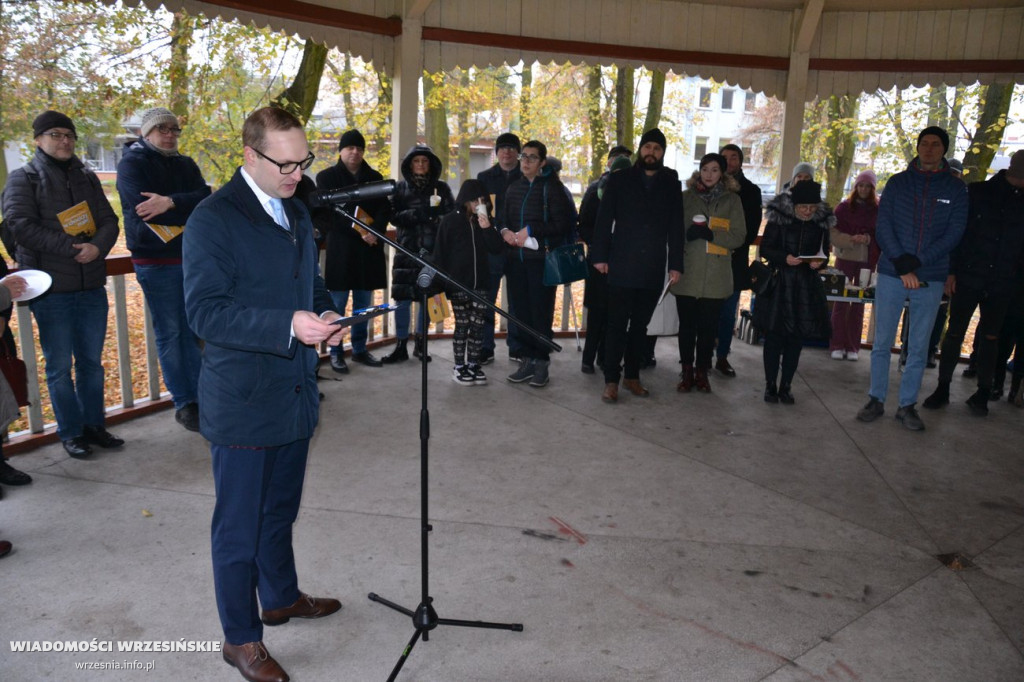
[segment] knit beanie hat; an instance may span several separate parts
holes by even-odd
[[[36,117],[33,121],[33,138],[38,137],[48,131],[55,128],[64,128],[70,130],[77,135],[74,123],[66,114],[52,110],[47,110]]]
[[[638,148],[642,148],[647,142],[654,142],[660,145],[663,150],[667,150],[667,143],[665,135],[657,128],[653,128],[643,133],[639,143]]]
[[[854,186],[864,183],[871,185],[873,188],[877,188],[877,178],[875,174],[872,170],[868,169],[863,171],[856,177]]]
[[[514,148],[518,154],[522,149],[520,138],[512,132],[507,132],[497,136],[495,143],[495,150],[496,152],[503,147],[507,147]]]
[[[963,165],[961,160],[953,158],[947,159],[947,161],[949,168],[958,174],[963,176]]]
[[[353,146],[365,150],[366,146],[365,137],[357,130],[353,129],[345,132],[341,137],[339,143],[339,151],[347,147]]]
[[[944,153],[948,151],[950,142],[948,133],[943,129],[937,126],[930,126],[920,131],[917,142],[917,146],[919,146],[923,137],[927,135],[934,135],[938,137],[942,143],[944,148]]]
[[[704,166],[709,163],[717,163],[719,166],[723,175],[726,173],[728,165],[727,161],[723,155],[716,153],[707,153],[701,159],[699,165],[699,169],[703,169]]]
[[[814,174],[814,170],[812,164],[805,162],[801,162],[794,166],[791,176],[791,181],[796,178],[796,176],[802,173],[808,174],[813,180]]]
[[[807,204],[817,204],[821,202],[821,184],[811,181],[803,181],[792,187],[790,191],[792,201],[794,205]]]
[[[142,122],[140,128],[140,133],[142,137],[146,137],[156,126],[161,125],[176,127],[178,126],[178,119],[172,112],[165,108],[159,107],[146,110],[142,114]]]
[[[613,172],[630,168],[632,164],[628,156],[618,156],[611,162],[610,171]],[[1024,161],[1024,154],[1022,154],[1022,161]]]

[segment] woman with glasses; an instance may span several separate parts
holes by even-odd
[[[789,192],[780,193],[766,208],[767,221],[760,247],[760,254],[777,273],[777,282],[768,294],[759,295],[754,311],[754,324],[765,333],[763,356],[766,381],[765,402],[791,405],[795,403],[791,388],[805,340],[828,340],[831,329],[824,286],[818,271],[827,261],[830,244],[830,229],[837,223],[832,211],[821,198],[821,184],[806,180],[794,184]]]
[[[178,151],[178,143],[182,130],[175,115],[165,108],[154,108],[143,112],[139,138],[127,144],[117,168],[117,186],[122,206],[127,244],[139,284],[143,290],[152,315],[159,361],[165,384],[174,401],[176,421],[190,431],[199,431],[197,392],[200,363],[198,340],[188,325],[185,313],[182,266],[182,233],[187,220],[199,202],[212,193],[196,163]]]
[[[498,217],[501,234],[508,247],[506,274],[510,307],[522,322],[549,339],[553,336],[552,327],[556,291],[557,287],[544,285],[545,251],[562,245],[571,238],[574,210],[564,186],[547,165],[547,149],[543,143],[534,140],[525,144],[520,155],[521,178],[513,183],[507,191],[503,215]],[[547,385],[549,378],[549,348],[524,333],[520,338],[523,342],[520,368],[506,378],[513,383],[527,382],[536,389]]]
[[[415,145],[408,152],[401,163],[402,181],[398,183],[392,197],[392,212],[391,223],[397,227],[397,243],[414,253],[427,256],[433,252],[439,224],[442,217],[454,210],[456,204],[450,187],[440,179],[443,169],[442,162],[428,145]],[[398,306],[395,315],[397,345],[392,352],[380,359],[387,365],[408,360],[407,344],[411,319],[411,303],[421,298],[415,282],[423,266],[400,251],[394,254],[391,293]],[[424,348],[422,339],[418,334],[414,343],[414,356],[420,357]],[[417,320],[417,331],[424,336],[427,330]]]

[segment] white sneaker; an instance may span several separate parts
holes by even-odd
[[[856,361],[859,359],[859,355],[857,351],[851,351],[846,354],[846,359],[850,361]]]
[[[831,358],[834,360],[843,360],[845,355],[844,351],[840,350],[835,350],[831,352]]]
[[[468,386],[473,385],[474,381],[473,372],[467,367],[463,365],[454,367],[453,372],[453,381],[459,384]]]

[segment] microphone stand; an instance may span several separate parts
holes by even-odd
[[[429,441],[427,317],[427,289],[417,285],[420,290],[420,327],[424,332],[422,336],[423,345],[421,357],[420,461],[421,511],[421,601],[414,610],[399,605],[372,592],[367,595],[370,600],[410,617],[413,623],[414,633],[403,650],[387,681],[395,680],[419,639],[429,642],[429,632],[439,625],[506,630],[520,632],[524,629],[522,623],[503,623],[440,618],[433,606],[433,598],[429,592],[428,532],[433,531],[428,519],[429,489],[428,485]],[[552,350],[561,351],[560,346],[452,278],[446,273],[437,269],[421,257],[352,215],[341,206],[334,203],[333,209],[345,219],[361,226],[376,237],[412,259],[428,272],[433,272],[433,278],[439,278],[468,295],[474,300],[516,324],[523,330]]]

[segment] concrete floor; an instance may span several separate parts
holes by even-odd
[[[573,340],[554,358],[551,385],[541,390],[504,381],[511,367],[501,349],[487,387],[461,387],[450,381],[450,343],[434,342],[431,367],[431,595],[441,618],[522,622],[523,633],[442,626],[415,647],[399,679],[448,681],[789,680],[1024,680],[1024,413],[1002,401],[986,419],[971,418],[963,402],[974,386],[957,376],[951,405],[939,414],[924,411],[925,433],[906,432],[888,415],[872,425],[853,419],[865,399],[869,362],[833,362],[822,349],[805,350],[791,408],[762,402],[760,348],[737,343],[732,357],[739,379],[712,378],[712,395],[677,395],[674,339],[664,339],[658,347],[659,366],[643,374],[654,395],[601,404],[601,377],[582,375]],[[220,641],[209,559],[209,520],[214,500],[207,445],[199,435],[184,432],[167,412],[117,426],[128,446],[76,462],[55,445],[15,458],[14,465],[34,475],[33,486],[6,489],[0,508],[0,536],[14,542],[15,552],[0,561],[0,680],[241,680],[215,653],[13,653],[9,641]],[[302,589],[343,599],[344,611],[323,621],[296,621],[265,632],[267,647],[297,681],[384,680],[413,632],[410,619],[366,599],[371,591],[414,609],[420,598],[418,421],[419,367],[410,363],[378,370],[355,366],[342,382],[325,379],[321,426],[314,442],[295,542]],[[152,671],[79,671],[76,663],[152,663]],[[953,571],[935,558],[947,553],[962,553],[976,567]],[[927,371],[923,395],[934,387],[935,370]]]

